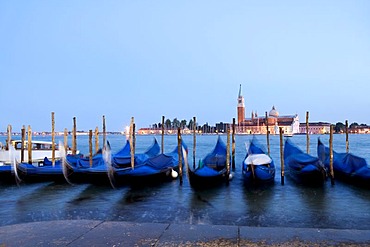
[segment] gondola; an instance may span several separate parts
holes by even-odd
[[[42,163],[33,164],[25,163],[26,162],[16,164],[17,174],[21,181],[30,182],[42,182],[46,181],[65,182],[61,160],[56,160],[53,165],[52,161],[45,157]]]
[[[242,171],[243,179],[245,184],[257,184],[270,183],[274,182],[275,174],[275,167],[274,162],[270,156],[266,154],[266,153],[258,143],[254,137],[250,142],[249,145],[246,156],[243,161],[242,166]]]
[[[228,173],[226,161],[227,161],[227,148],[225,144],[222,140],[220,135],[217,140],[216,144],[213,150],[201,160],[196,168],[192,170],[192,169],[188,168],[188,172],[189,180],[191,186],[197,188],[207,188],[216,186],[221,184],[227,182],[229,178]]]
[[[64,176],[67,181],[71,183],[81,183],[104,184],[109,184],[109,179],[107,175],[107,167],[105,162],[103,158],[102,149],[100,149],[97,153],[93,155],[91,161],[89,157],[80,157],[78,158],[74,157],[66,158],[63,164],[63,170]]]
[[[333,163],[334,177],[347,182],[359,185],[370,186],[370,170],[365,159],[361,157],[354,155],[351,153],[340,153],[333,151]],[[319,159],[320,159],[328,170],[330,169],[330,152],[329,147],[327,147],[318,139],[317,151]]]
[[[179,163],[178,146],[172,152],[164,154],[159,154],[153,157],[151,157],[143,161],[137,160],[134,163],[134,167],[124,167],[122,168],[114,166],[114,162],[110,167],[111,171],[110,172],[114,185],[130,184],[131,185],[144,185],[161,183],[167,181],[177,178],[179,169]],[[187,146],[182,142],[181,154],[182,156],[182,165],[187,162]]]
[[[319,158],[310,155],[305,153],[295,145],[288,139],[285,141],[284,152],[284,161],[287,173],[288,176],[298,183],[309,185],[322,185],[327,177],[326,169]]]
[[[104,158],[104,150],[110,158],[111,164],[108,165],[113,166],[118,169],[120,168],[131,167],[130,145],[128,139],[123,148],[116,153],[112,155],[110,153],[110,146],[108,141],[106,149],[101,149],[93,156],[91,164],[90,162],[90,158],[88,157],[77,159],[72,160],[67,158],[65,163],[65,176],[69,182],[74,183],[110,184],[111,182],[111,178],[108,173],[108,166],[107,162]],[[136,163],[145,161],[149,158],[154,156],[159,153],[159,147],[158,143],[156,139],[154,139],[154,143],[152,145],[147,151],[143,153],[135,154]]]

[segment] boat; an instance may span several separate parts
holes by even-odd
[[[359,185],[370,186],[370,169],[365,159],[361,157],[355,155],[351,153],[340,153],[333,151],[333,165],[334,177],[340,180],[351,183]],[[319,158],[323,163],[328,170],[330,169],[330,152],[329,147],[325,146],[318,137],[317,153]]]
[[[60,160],[55,161],[53,166],[53,162],[46,157],[45,157],[42,163],[34,164],[24,163],[26,162],[18,163],[16,164],[17,174],[18,178],[22,181],[29,182],[41,182],[46,181],[65,182],[65,179],[63,175],[62,165]]]
[[[107,175],[108,170],[104,159],[102,149],[100,149],[91,157],[93,158],[87,157],[78,157],[80,158],[72,157],[66,157],[65,162],[62,163],[63,167],[62,168],[65,179],[70,183],[84,183],[101,184],[105,184],[109,183],[109,179]]]
[[[179,157],[178,146],[172,152],[166,153],[162,153],[155,156],[149,158],[143,161],[137,160],[135,163],[134,167],[117,167],[112,164],[110,167],[110,174],[112,174],[112,180],[115,185],[127,184],[134,185],[144,185],[161,183],[165,181],[169,181],[177,178],[179,170]],[[187,162],[187,148],[186,143],[182,142],[181,154],[183,159],[182,165]]]
[[[106,146],[106,149],[101,149],[92,157],[92,161],[90,165],[90,157],[85,157],[77,159],[69,158],[67,157],[65,164],[65,176],[68,181],[72,183],[84,183],[103,184],[107,184],[112,183],[111,178],[108,173],[109,169],[107,162],[107,157],[109,160],[109,166],[111,166],[118,169],[130,167],[131,169],[131,153],[130,144],[128,140],[127,140],[123,148],[116,153],[111,156],[109,141]],[[143,153],[135,154],[135,164],[140,164],[150,158],[153,157],[159,153],[160,149],[159,145],[155,137],[153,144],[149,147],[147,151]]]
[[[29,162],[28,151],[28,140],[24,141],[23,146],[24,149],[23,154],[24,154],[23,161],[21,160],[22,144],[22,140],[11,140],[11,144],[9,148],[6,148],[2,145],[0,145],[0,181],[15,181],[14,176],[16,174],[15,171],[20,171],[23,178],[25,174],[32,175],[37,175],[40,170],[40,174],[42,174],[40,168],[44,168],[44,163],[50,161],[52,158],[53,153],[51,141],[32,140],[32,160],[33,161]],[[55,152],[54,150],[55,163],[57,164],[61,158],[61,152],[59,149],[59,145],[55,144]],[[51,175],[55,171],[57,171],[58,165],[54,166],[50,166],[47,164],[45,164],[45,169],[41,170],[46,172],[49,168],[54,171],[49,171]],[[69,149],[68,153],[72,152]],[[12,163],[14,164],[12,169]]]
[[[274,162],[270,156],[266,154],[266,153],[258,143],[254,137],[250,142],[248,147],[247,152],[242,164],[242,173],[245,184],[257,184],[274,182],[275,174],[275,167]]]
[[[327,177],[326,169],[320,159],[305,153],[295,145],[288,139],[286,139],[284,149],[284,161],[287,172],[286,174],[293,180],[298,183],[309,185],[319,185],[323,184]]]
[[[45,156],[50,159],[52,158],[52,142],[47,141],[32,140],[32,159],[31,163],[37,163],[41,165],[44,161]],[[24,141],[24,154],[23,161],[21,161],[22,140],[11,140],[11,144],[14,148],[14,156],[17,162],[22,162],[29,163],[28,156],[28,141]],[[0,164],[6,165],[11,163],[9,152],[10,152],[9,148],[7,149],[2,145],[0,145]],[[61,158],[61,155],[57,144],[55,144],[55,159],[57,160]]]
[[[199,162],[197,167],[193,170],[188,167],[188,171],[189,181],[191,186],[197,188],[207,188],[216,186],[228,181],[229,177],[228,174],[226,160],[227,162],[227,148],[225,144],[219,135],[216,144],[213,150],[208,154]]]

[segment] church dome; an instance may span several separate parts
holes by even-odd
[[[279,112],[276,110],[274,106],[273,106],[271,111],[270,109],[269,116],[272,117],[278,117],[279,116]]]

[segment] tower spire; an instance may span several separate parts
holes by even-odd
[[[242,95],[241,84],[240,85],[239,92],[238,96],[239,98],[243,96]]]

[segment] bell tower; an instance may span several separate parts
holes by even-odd
[[[239,93],[237,101],[238,101],[237,108],[237,118],[238,116],[237,123],[239,124],[245,120],[245,110],[244,97],[242,95],[241,89],[241,85],[240,83]]]

